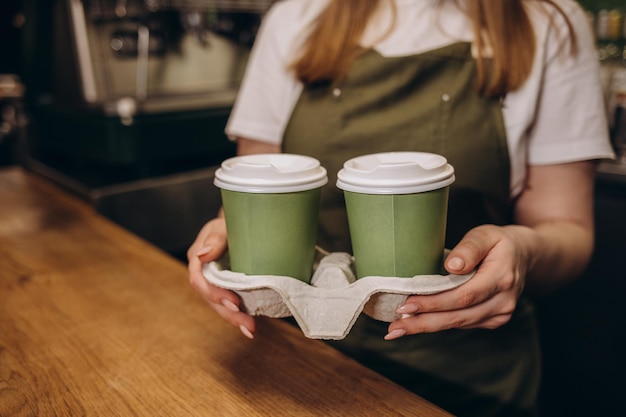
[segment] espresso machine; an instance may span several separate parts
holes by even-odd
[[[25,66],[29,120],[28,167],[50,178],[88,200],[104,215],[173,254],[183,253],[202,223],[215,215],[220,204],[219,194],[212,185],[212,175],[218,164],[236,151],[223,131],[260,23],[272,0],[26,0],[25,9],[30,28],[25,37]]]

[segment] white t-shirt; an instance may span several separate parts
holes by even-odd
[[[556,0],[568,16],[576,33],[578,45],[578,55],[569,54],[569,42],[564,20],[553,8],[537,1],[529,1],[525,3],[536,32],[537,50],[533,68],[529,78],[522,88],[508,94],[502,107],[511,161],[511,195],[517,195],[523,188],[527,165],[556,164],[590,159],[613,158],[613,153],[608,138],[608,129],[594,41],[586,16],[575,0]],[[238,96],[226,129],[229,138],[242,137],[275,144],[281,144],[284,131],[303,87],[289,68],[311,24],[327,4],[327,0],[284,0],[275,4],[265,16],[252,52]],[[473,37],[471,23],[452,1],[426,0],[395,0],[397,9],[395,25],[385,37],[391,22],[391,9],[384,5],[368,27],[361,42],[363,46],[372,47],[386,57],[414,55],[461,41],[471,41]],[[550,24],[550,18],[556,23],[557,28]]]

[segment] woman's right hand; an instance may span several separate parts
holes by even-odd
[[[187,251],[189,279],[191,285],[217,312],[221,316],[232,324],[238,327],[246,337],[252,338],[257,326],[252,316],[240,311],[240,298],[233,292],[212,285],[205,280],[202,271],[202,264],[221,258],[227,247],[227,233],[223,210],[220,210],[217,218],[210,221],[202,228],[194,242]],[[243,155],[267,153],[281,153],[281,145],[256,140],[237,137],[237,155]]]
[[[202,275],[202,264],[219,259],[227,249],[227,235],[224,217],[220,216],[206,223],[187,252],[189,279],[191,285],[214,310],[223,318],[240,329],[245,336],[252,339],[256,328],[254,318],[240,310],[240,298],[233,292],[210,284]]]

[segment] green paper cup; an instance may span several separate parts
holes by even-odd
[[[408,277],[441,273],[444,252],[449,185],[454,182],[454,170],[444,157],[435,154],[416,152],[393,152],[361,156],[347,161],[338,175],[337,187],[344,190],[357,277],[374,276]]]
[[[215,185],[221,189],[222,200],[226,222],[231,270],[251,275],[275,275],[292,277],[308,283],[311,278],[314,260],[321,187],[327,183],[326,171],[316,159],[300,155],[286,154],[263,154],[236,157],[224,161],[215,174]]]

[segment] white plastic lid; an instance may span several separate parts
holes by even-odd
[[[215,174],[214,184],[220,188],[232,191],[252,193],[284,193],[304,191],[321,187],[328,182],[326,169],[322,167],[317,159],[307,156],[291,154],[255,154],[235,157],[225,160]]]
[[[337,187],[346,191],[369,194],[409,194],[429,191],[443,188],[453,183],[455,179],[453,167],[447,161],[445,157],[436,154],[419,152],[391,152],[366,155],[348,160],[338,174]]]

